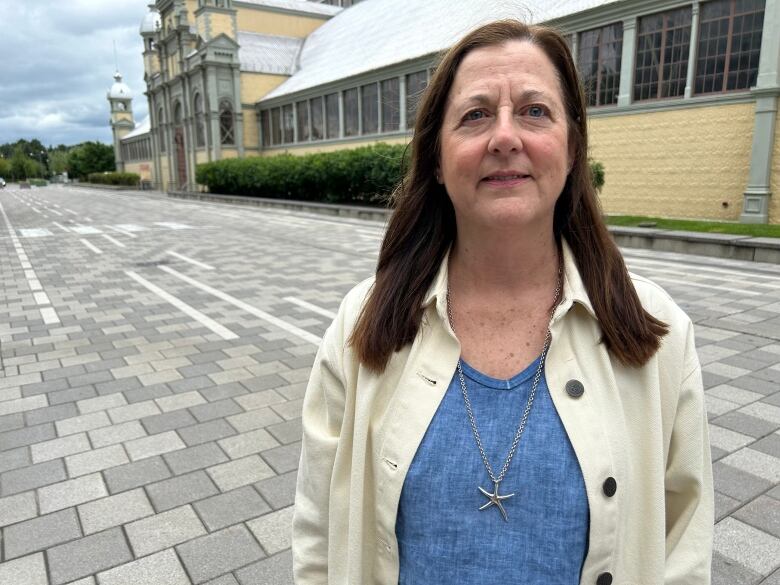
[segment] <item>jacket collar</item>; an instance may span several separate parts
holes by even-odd
[[[573,253],[567,241],[562,237],[562,247],[564,271],[563,297],[556,312],[556,317],[566,313],[575,302],[582,306],[597,321],[596,315],[579,272]],[[436,303],[436,309],[442,319],[447,322],[446,303],[448,280],[448,260],[451,248],[446,254],[430,287],[423,301],[423,308],[427,308],[431,303]]]

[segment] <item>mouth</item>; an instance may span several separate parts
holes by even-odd
[[[512,186],[526,181],[532,178],[530,175],[521,173],[498,173],[496,174],[490,175],[483,178],[482,181],[491,185],[498,186]]]

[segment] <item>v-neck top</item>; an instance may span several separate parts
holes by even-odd
[[[577,458],[550,396],[544,375],[540,378],[526,427],[498,493],[515,495],[502,501],[508,517],[506,522],[495,505],[479,510],[489,500],[478,488],[493,492],[494,488],[479,453],[464,403],[457,370],[412,462],[403,485],[396,522],[400,567],[399,585],[475,585],[489,582],[510,585],[577,585],[587,551],[589,511],[583,476]],[[509,380],[493,379],[462,362],[464,378],[483,445],[496,477],[500,473],[522,416],[541,357]]]

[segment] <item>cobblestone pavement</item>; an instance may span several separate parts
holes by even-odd
[[[9,187],[0,192],[0,366],[0,522],[1,532],[0,584],[15,585],[269,584],[291,584],[289,531],[299,450],[301,401],[315,349],[345,291],[372,272],[383,225],[279,211],[240,208],[86,189],[54,187],[21,191]],[[717,495],[714,584],[780,584],[780,267],[679,255],[625,251],[631,268],[664,285],[695,321],[707,395]]]

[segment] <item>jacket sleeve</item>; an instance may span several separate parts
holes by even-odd
[[[668,454],[665,479],[666,551],[665,585],[710,585],[710,578],[714,516],[714,499],[709,435],[700,364],[696,353],[692,324],[688,322],[683,373]]]
[[[326,333],[316,356],[304,398],[302,417],[303,436],[300,462],[298,471],[292,531],[293,572],[295,585],[326,585],[328,581],[329,498],[332,473],[343,419],[345,395],[341,364],[343,352],[343,336],[340,332],[338,316]]]

